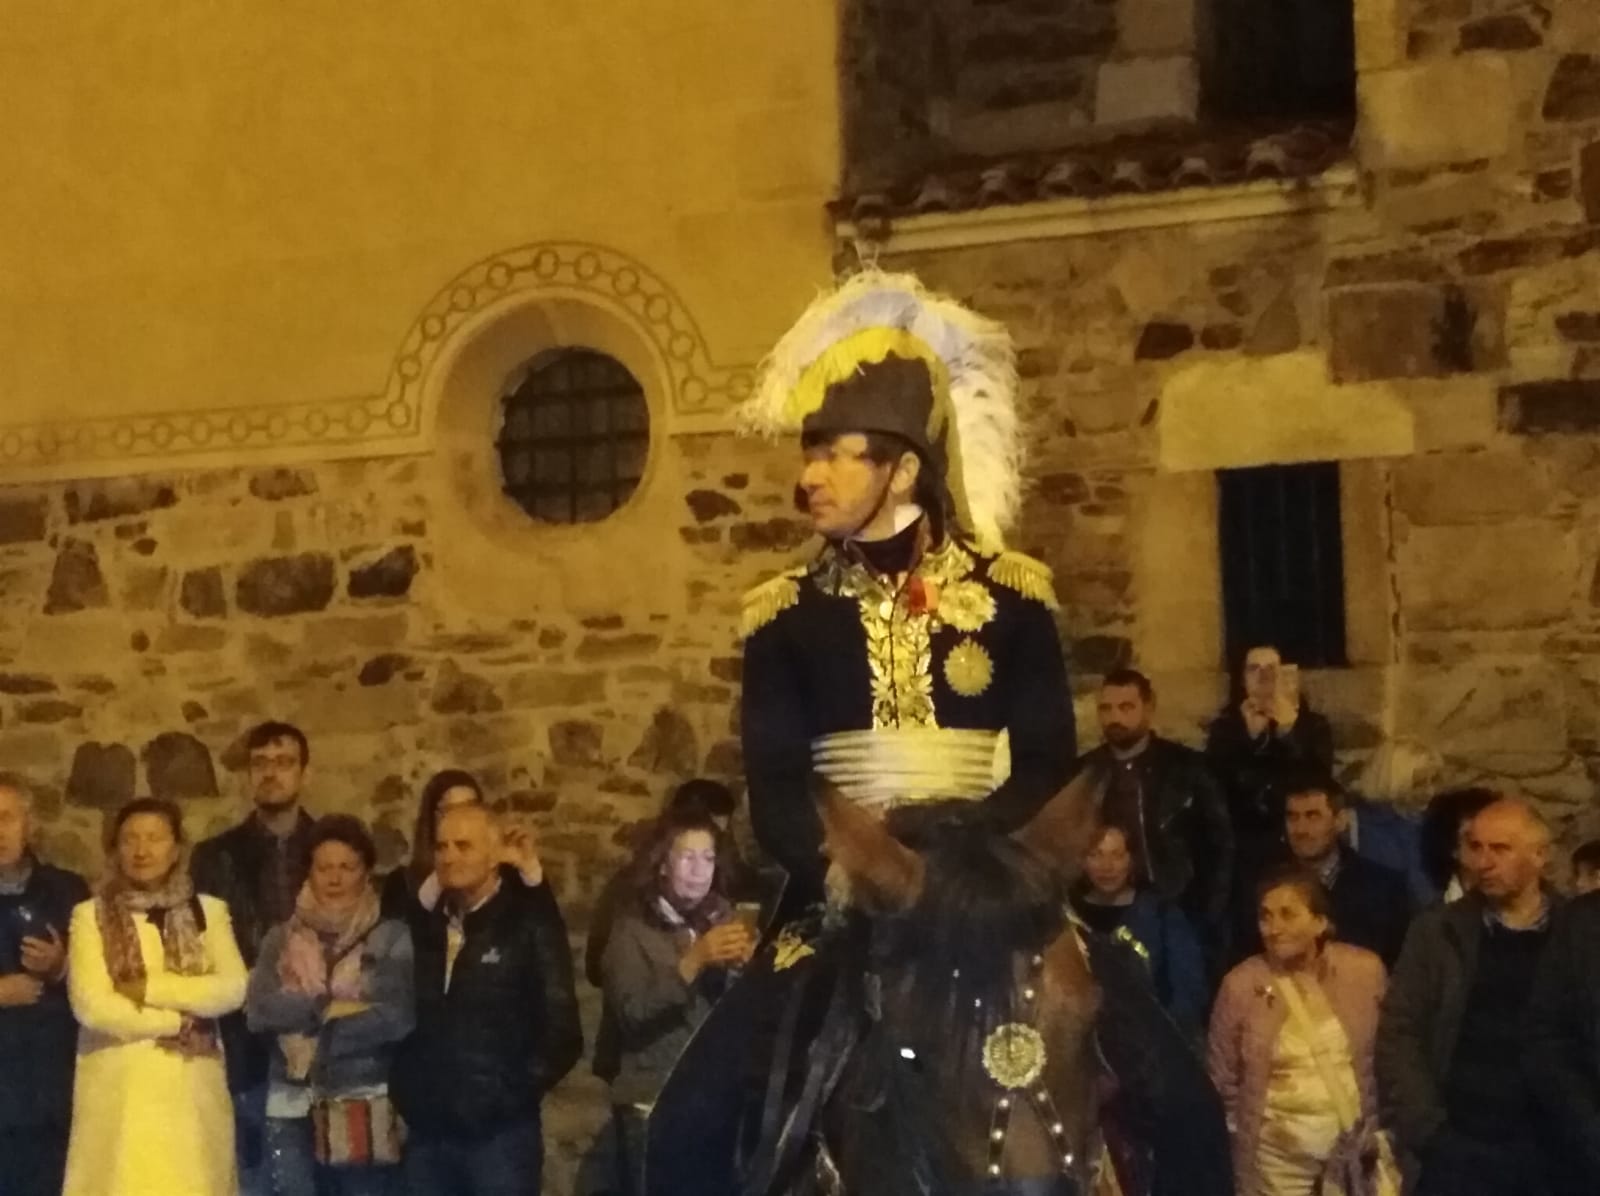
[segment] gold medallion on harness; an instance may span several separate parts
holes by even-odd
[[[985,1039],[982,1054],[984,1070],[1001,1087],[1014,1090],[1025,1088],[1035,1083],[1043,1073],[1046,1059],[1046,1047],[1042,1035],[1033,1027],[1019,1023],[1005,1023],[995,1028]]]

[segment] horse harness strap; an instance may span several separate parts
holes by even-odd
[[[1066,1126],[1043,1079],[1047,1053],[1044,1038],[1028,1020],[1002,1023],[989,1033],[983,1045],[982,1059],[984,1070],[1000,1089],[991,1116],[988,1140],[987,1176],[991,1181],[1000,1178],[1012,1112],[1018,1100],[1030,1101],[1049,1134],[1064,1176],[1072,1177],[1077,1160],[1066,1142]],[[1036,953],[1030,958],[1030,974],[1021,991],[1019,1016],[1030,1019],[1034,1016],[1044,958]]]

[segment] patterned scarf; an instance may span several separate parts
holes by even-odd
[[[118,874],[103,887],[95,903],[97,921],[109,973],[114,983],[142,981],[148,978],[134,915],[143,913],[156,926],[161,937],[166,971],[193,977],[213,971],[200,923],[197,899],[188,873],[181,865],[174,868],[159,888],[146,890],[133,887]],[[221,1049],[214,1020],[183,1015],[179,1033],[156,1040],[164,1048],[190,1057],[218,1057]]]
[[[277,970],[283,991],[347,1001],[361,1001],[367,998],[359,945],[381,918],[377,893],[369,885],[353,907],[332,911],[317,901],[309,881],[302,886],[296,901],[295,912],[286,925],[286,935]],[[315,1061],[318,1036],[291,1033],[278,1036],[290,1081],[301,1082],[307,1078]]]
[[[133,915],[144,914],[159,928],[167,971],[192,977],[213,971],[197,915],[197,905],[191,879],[182,867],[175,867],[159,888],[138,890],[118,874],[103,887],[96,903],[96,919],[103,940],[108,970],[114,983],[146,980],[147,972]]]

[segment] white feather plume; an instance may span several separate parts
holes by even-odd
[[[800,422],[788,401],[808,366],[834,344],[863,329],[879,327],[904,329],[920,339],[944,362],[948,372],[953,425],[946,433],[950,470],[949,484],[981,547],[999,549],[1021,506],[1021,451],[1015,406],[1017,380],[1014,345],[1006,328],[952,299],[929,291],[912,275],[869,269],[850,277],[835,289],[819,295],[780,340],[764,362],[752,394],[739,411],[740,424],[747,430],[770,436],[799,431]]]

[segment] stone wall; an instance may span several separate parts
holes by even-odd
[[[1352,667],[1309,677],[1310,695],[1331,713],[1347,761],[1392,734],[1420,735],[1445,751],[1457,780],[1492,778],[1544,798],[1567,836],[1600,830],[1593,799],[1600,763],[1600,589],[1594,566],[1600,530],[1600,18],[1589,3],[1380,3],[1360,2],[1362,122],[1356,147],[1363,201],[1315,216],[1187,224],[1130,232],[910,254],[896,259],[1009,323],[1019,336],[1033,459],[1023,542],[1056,565],[1079,683],[1128,658],[1156,672],[1170,730],[1193,740],[1221,697],[1213,468],[1275,461],[1342,460]]]
[[[578,612],[527,579],[560,574],[560,560],[504,560],[500,573],[522,590],[516,615],[496,614],[438,564],[440,503],[460,504],[425,459],[362,461],[288,469],[232,470],[0,489],[0,761],[39,780],[39,843],[46,857],[97,877],[105,814],[138,792],[178,799],[195,838],[216,831],[246,814],[240,735],[261,718],[288,718],[309,733],[313,751],[308,803],[315,812],[350,810],[373,820],[385,868],[405,856],[420,784],[440,766],[472,769],[507,808],[536,827],[543,857],[580,951],[594,894],[623,856],[625,832],[678,780],[702,774],[739,784],[737,596],[795,549],[806,533],[788,512],[788,457],[771,458],[723,434],[667,440],[648,516],[684,561],[683,586],[616,561],[615,584]],[[584,1063],[550,1110],[553,1191],[568,1191],[606,1106]],[[584,986],[587,1023],[593,1034],[596,994]],[[605,542],[603,523],[584,533]]]

